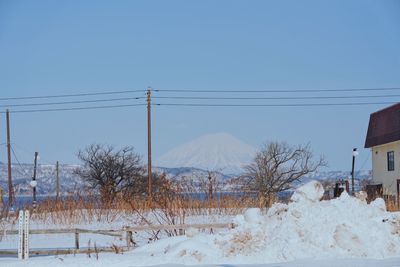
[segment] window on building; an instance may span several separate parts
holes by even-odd
[[[387,152],[387,159],[388,171],[394,171],[394,151],[391,151]]]

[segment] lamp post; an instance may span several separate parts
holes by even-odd
[[[352,169],[351,173],[352,185],[352,195],[354,195],[354,190],[355,192],[354,185],[354,178],[355,172],[354,174],[355,161],[355,157],[358,156],[359,152],[358,154],[357,148],[353,148],[352,157]]]
[[[36,189],[37,183],[36,178],[37,164],[38,156],[38,152],[35,152],[34,161],[34,169],[33,173],[32,180],[30,183],[30,184],[33,189],[33,206],[35,209],[36,205]]]

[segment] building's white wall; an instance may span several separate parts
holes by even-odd
[[[373,181],[376,183],[382,183],[384,190],[384,194],[393,195],[397,195],[397,179],[400,179],[400,141],[395,141],[384,145],[376,146],[372,148],[372,167]],[[394,160],[395,162],[394,171],[388,171],[387,164],[387,152],[394,151]]]

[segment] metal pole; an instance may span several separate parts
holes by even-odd
[[[8,165],[8,187],[9,193],[8,206],[11,207],[12,207],[14,201],[13,197],[14,193],[12,179],[11,158],[11,151],[10,132],[10,124],[9,111],[7,108],[6,113],[6,118],[7,138],[7,145]]]
[[[149,87],[147,91],[147,114],[148,134],[148,181],[148,195],[150,202],[152,199],[152,167],[151,148],[151,88]]]
[[[57,161],[56,164],[56,200],[60,199],[59,198],[60,189],[59,176],[59,161]]]
[[[32,181],[36,181],[36,177],[37,163],[38,152],[35,152],[34,161],[34,170],[33,174]],[[33,205],[35,208],[36,204],[36,186],[34,183],[33,190]]]
[[[355,160],[357,148],[353,148],[352,163],[352,169],[351,173],[352,179],[352,194],[353,196],[355,192],[354,185],[354,177],[355,173],[354,175]]]
[[[211,173],[208,173],[209,189],[208,187],[209,195],[209,200],[212,200],[213,198],[213,189],[212,180]]]

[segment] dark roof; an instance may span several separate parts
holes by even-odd
[[[369,148],[375,146],[384,144],[400,140],[400,103],[399,103],[373,113],[370,116],[369,124],[365,144],[365,148]]]

